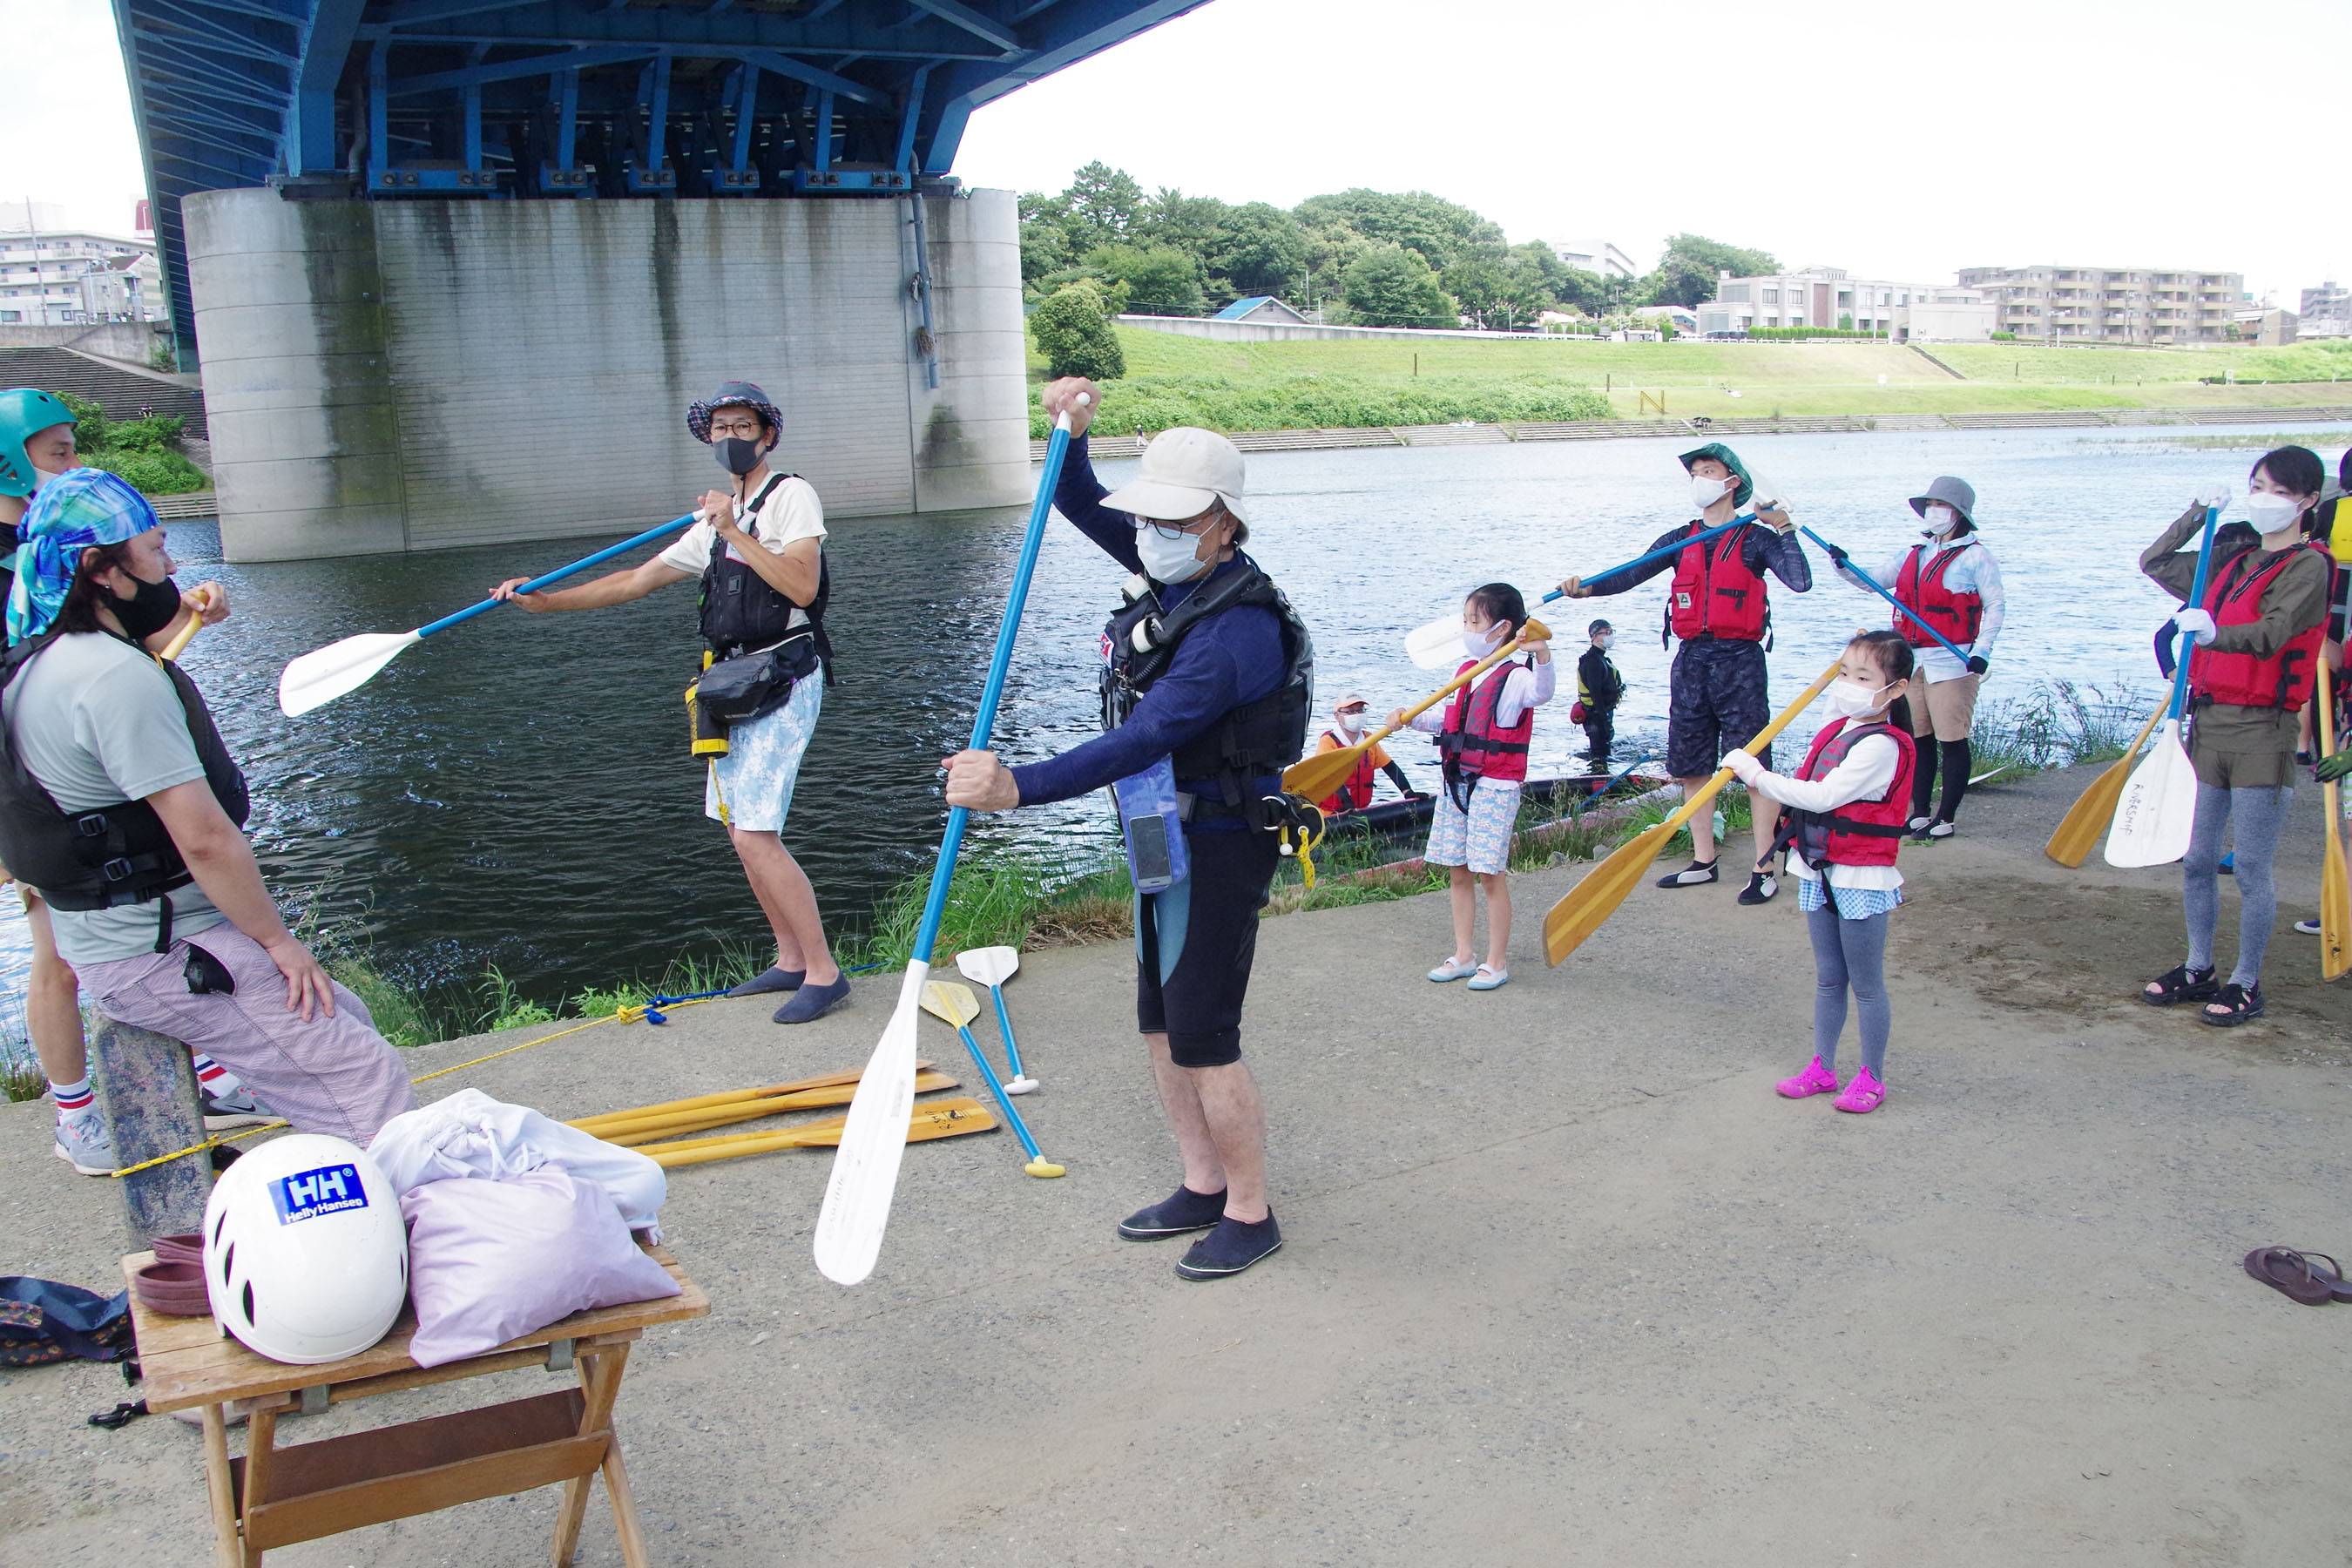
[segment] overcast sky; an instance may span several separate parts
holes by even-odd
[[[2240,270],[2292,309],[2299,289],[2352,273],[2352,200],[2339,174],[2351,107],[2352,4],[2336,0],[1990,0],[1939,8],[1885,0],[1684,0],[1670,8],[1529,0],[1214,0],[1196,12],[993,104],[973,119],[957,169],[972,184],[1055,190],[1092,157],[1126,168],[1146,185],[1281,205],[1353,185],[1433,191],[1496,218],[1514,239],[1612,240],[1646,267],[1677,229],[1771,251],[1786,267],[1819,263],[1900,280],[1943,281],[1960,267],[2052,262]],[[0,199],[62,203],[76,222],[124,231],[143,186],[106,0],[0,0]]]

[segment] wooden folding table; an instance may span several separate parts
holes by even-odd
[[[473,1358],[425,1369],[406,1353],[415,1321],[406,1309],[384,1339],[360,1355],[323,1365],[296,1366],[262,1358],[224,1333],[214,1318],[152,1314],[132,1293],[131,1309],[148,1409],[155,1413],[200,1408],[217,1568],[251,1568],[268,1549],[559,1482],[565,1487],[553,1536],[552,1561],[561,1568],[573,1559],[593,1474],[602,1471],[628,1568],[641,1568],[648,1560],[611,1416],[631,1344],[647,1327],[708,1315],[709,1300],[664,1247],[646,1248],[683,1289],[679,1296],[578,1313]],[[286,1447],[275,1444],[280,1414],[320,1412],[332,1404],[531,1365],[578,1372],[579,1387]],[[247,1455],[231,1458],[226,1424],[231,1402],[249,1402]],[[122,1259],[127,1279],[154,1257],[138,1252]]]

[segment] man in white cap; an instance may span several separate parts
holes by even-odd
[[[1317,803],[1327,815],[1362,810],[1372,803],[1377,775],[1384,771],[1405,800],[1420,798],[1399,764],[1378,744],[1372,744],[1360,755],[1355,773],[1330,795]],[[1369,722],[1368,698],[1355,692],[1342,696],[1333,707],[1335,727],[1321,732],[1316,747],[1318,754],[1362,743]]]
[[[1074,439],[1055,496],[1056,509],[1129,573],[1123,605],[1105,628],[1104,734],[1045,762],[1007,769],[992,752],[966,751],[946,760],[948,803],[985,812],[1072,799],[1118,783],[1136,799],[1159,795],[1175,804],[1148,834],[1130,828],[1130,862],[1146,881],[1137,847],[1173,826],[1165,863],[1187,862],[1171,885],[1138,897],[1138,1016],[1160,1095],[1181,1153],[1184,1181],[1171,1196],[1129,1215],[1118,1231],[1139,1242],[1207,1230],[1176,1267],[1180,1277],[1205,1280],[1241,1272],[1279,1247],[1282,1237],[1267,1204],[1262,1101],[1251,1069],[1241,1059],[1240,1026],[1258,921],[1278,859],[1270,796],[1279,796],[1281,771],[1302,753],[1311,701],[1312,639],[1280,592],[1238,547],[1247,540],[1243,458],[1226,437],[1200,428],[1167,429],[1149,445],[1137,480],[1112,493],[1093,474],[1083,434],[1101,394],[1084,378],[1062,378],[1045,390],[1045,409],[1071,416]]]

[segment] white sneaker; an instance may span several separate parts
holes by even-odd
[[[279,1119],[247,1088],[242,1086],[227,1093],[217,1096],[207,1094],[202,1095],[202,1108],[206,1130],[214,1131],[264,1125]]]
[[[1949,822],[1937,819],[1931,822],[1926,831],[1925,837],[1932,840],[1947,839],[1955,836],[1957,831],[1956,826]]]
[[[56,1123],[54,1152],[57,1157],[68,1163],[77,1173],[96,1177],[110,1176],[117,1166],[110,1134],[101,1112],[94,1105],[79,1110],[61,1113]]]
[[[2315,918],[2296,921],[2294,929],[2299,933],[2316,936],[2322,934],[2322,925],[2320,920]]]
[[[1928,816],[1916,816],[1908,819],[1907,831],[1915,836],[1924,834],[1931,826],[1935,819]]]

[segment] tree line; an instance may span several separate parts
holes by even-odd
[[[1022,272],[1027,302],[1039,307],[1067,290],[1079,290],[1055,314],[1076,317],[1077,306],[1090,304],[1101,314],[1203,315],[1242,298],[1270,294],[1332,322],[1386,327],[1530,329],[1543,310],[1600,317],[1650,304],[1691,306],[1711,299],[1720,268],[1742,276],[1779,271],[1772,256],[1687,234],[1673,236],[1656,269],[1640,279],[1607,276],[1570,267],[1541,240],[1510,244],[1500,226],[1466,207],[1425,192],[1385,193],[1361,188],[1311,197],[1287,211],[1264,202],[1235,205],[1165,187],[1149,195],[1129,174],[1096,161],[1079,171],[1059,194],[1028,193],[1020,197]]]

